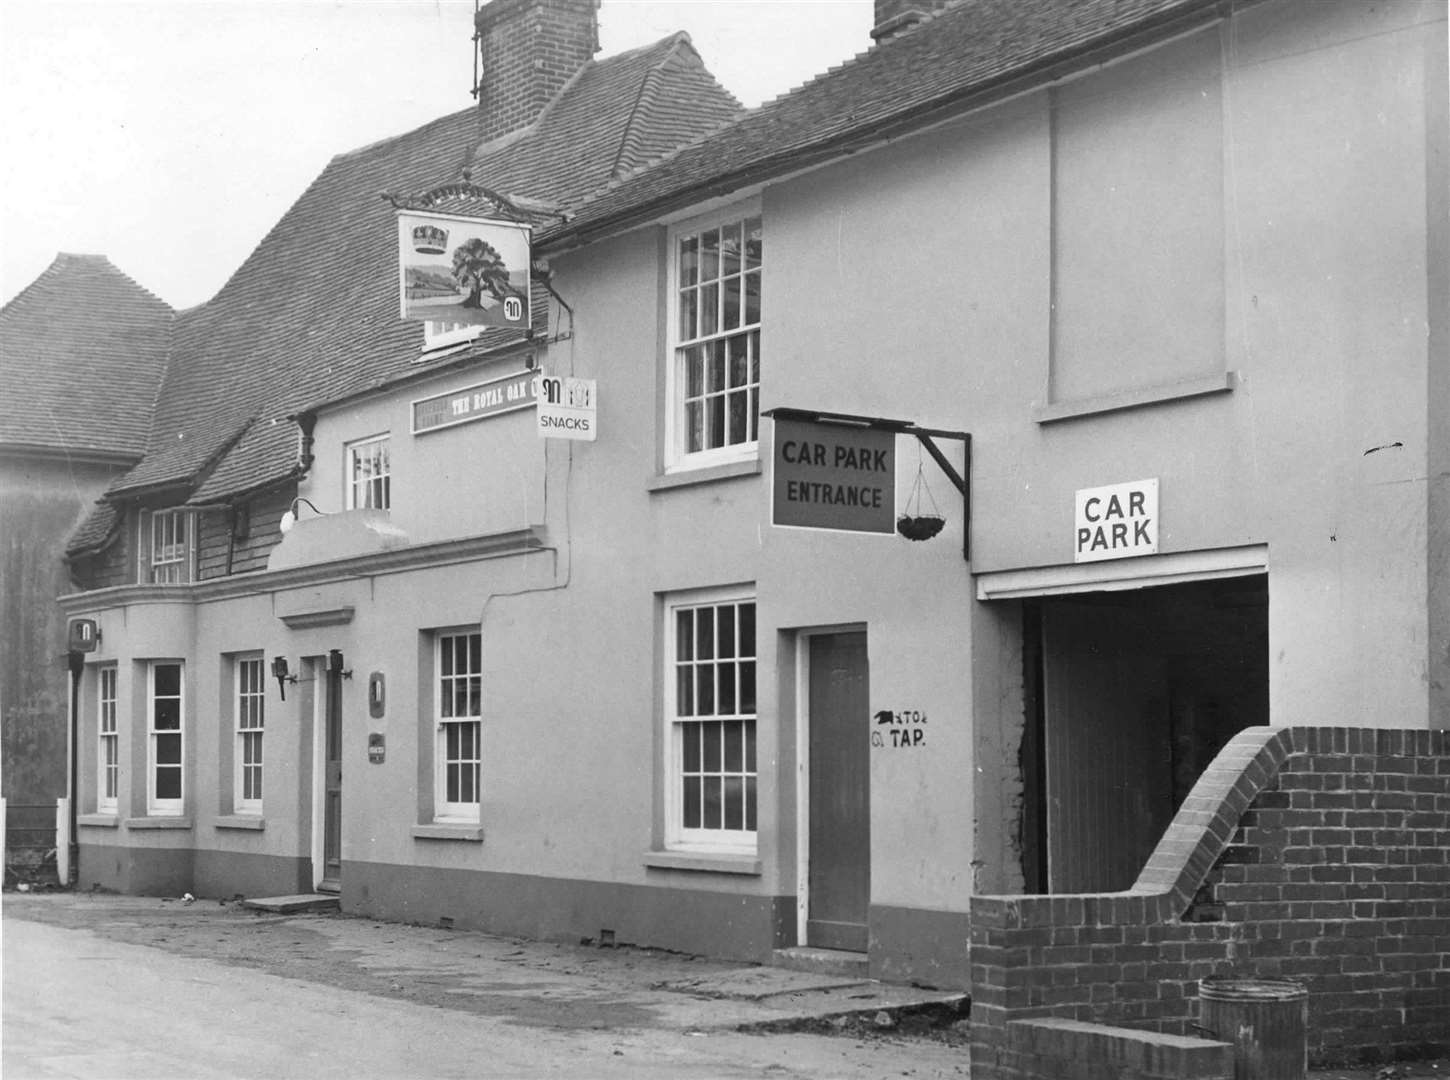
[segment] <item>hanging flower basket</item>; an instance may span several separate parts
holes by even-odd
[[[945,519],[936,515],[925,515],[915,516],[905,513],[897,519],[897,531],[906,538],[913,541],[923,541],[936,536],[944,527]]]

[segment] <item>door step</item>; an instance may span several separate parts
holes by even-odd
[[[243,906],[251,909],[285,914],[335,912],[340,911],[340,896],[315,893],[263,898],[251,898],[243,901]]]
[[[869,963],[867,954],[842,950],[814,947],[793,947],[773,950],[772,965],[790,970],[865,980],[869,978]]]

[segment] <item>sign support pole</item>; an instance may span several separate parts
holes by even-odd
[[[970,526],[971,522],[970,483],[972,454],[971,433],[920,427],[913,422],[885,418],[778,407],[763,411],[761,415],[772,418],[848,426],[867,427],[915,437],[925,449],[963,498],[963,561],[970,561]],[[962,442],[964,449],[964,462],[963,473],[959,474],[934,439],[949,439]]]

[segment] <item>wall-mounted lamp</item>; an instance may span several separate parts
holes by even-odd
[[[277,656],[272,659],[271,670],[272,674],[278,681],[281,700],[285,701],[285,684],[290,682],[295,684],[298,680],[296,675],[289,675],[289,665],[285,656]]]
[[[340,649],[331,649],[328,655],[328,674],[339,676],[344,679],[351,679],[353,673],[350,669],[344,670],[344,656]]]
[[[294,527],[298,520],[298,512],[299,504],[306,504],[317,516],[326,516],[323,512],[319,510],[307,498],[299,497],[293,500],[289,508],[281,517],[279,528],[282,533],[286,534]]]

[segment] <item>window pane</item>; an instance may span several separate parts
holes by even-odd
[[[696,710],[698,715],[712,715],[715,711],[715,703],[713,681],[714,666],[706,664],[696,667]]]
[[[743,722],[735,722],[724,725],[723,733],[724,743],[724,771],[737,773],[743,771],[743,730],[745,726]]]
[[[704,777],[703,784],[704,791],[703,828],[716,829],[722,828],[722,782],[720,777]]]
[[[683,811],[683,827],[688,828],[700,828],[702,821],[702,781],[698,776],[684,778],[683,791],[684,800]]]
[[[719,772],[721,768],[722,754],[722,724],[718,722],[707,722],[701,724],[703,745],[703,772]]]
[[[159,696],[177,696],[180,692],[180,666],[175,664],[159,664],[154,666],[154,693]]]
[[[153,704],[154,728],[158,730],[180,730],[180,700],[173,698],[168,699],[157,699]]]
[[[747,602],[739,605],[738,611],[740,630],[739,638],[740,644],[740,656],[745,657],[754,657],[756,653],[755,630],[755,620],[756,606],[754,602]]]
[[[693,658],[693,613],[689,611],[682,611],[676,613],[677,631],[677,660],[689,660]]]
[[[757,771],[756,762],[756,741],[755,722],[746,720],[742,725],[744,730],[745,754],[745,771],[752,774]]]
[[[726,330],[731,330],[740,326],[741,291],[741,280],[738,275],[724,279],[722,296],[723,304],[721,327]]]
[[[176,734],[155,735],[155,761],[160,765],[179,765],[181,761],[181,736]]]
[[[712,283],[702,287],[700,291],[700,331],[699,336],[706,337],[719,332],[719,313],[720,287],[718,283]]]
[[[723,395],[709,398],[709,440],[712,447],[725,445],[725,399]]]
[[[719,277],[719,248],[720,238],[718,229],[710,229],[701,234],[700,241],[700,280],[708,282]]]
[[[704,392],[705,352],[705,346],[695,346],[685,350],[684,355],[686,382],[686,397],[700,397]]]
[[[699,295],[695,289],[691,288],[681,292],[679,299],[679,336],[681,340],[689,340],[699,336],[697,323]]]
[[[720,606],[717,610],[718,633],[716,638],[717,644],[716,655],[723,658],[735,657],[735,606],[727,604]]]
[[[693,688],[693,668],[689,665],[682,665],[677,668],[677,714],[681,716],[691,716],[695,714]]]
[[[721,250],[721,275],[726,276],[738,273],[740,269],[742,244],[741,237],[741,222],[735,222],[722,227],[720,244]]]
[[[745,249],[746,263],[747,268],[757,267],[761,264],[762,256],[762,225],[760,217],[751,217],[744,222]]]
[[[715,657],[714,638],[714,625],[713,608],[700,608],[695,610],[697,625],[697,657],[701,659],[709,659]]]
[[[744,810],[744,787],[742,779],[738,777],[725,777],[723,781],[724,811],[724,828],[737,830],[743,828],[745,815]]]
[[[686,421],[687,433],[686,444],[689,452],[696,452],[704,449],[704,436],[703,423],[704,417],[702,404],[697,401],[688,404],[686,410]]]
[[[754,325],[759,323],[761,318],[761,275],[759,271],[754,271],[745,275],[744,325]]]
[[[746,789],[745,794],[746,803],[745,810],[745,826],[747,830],[753,831],[757,829],[756,806],[756,800],[757,778],[752,775],[745,778]]]
[[[708,348],[708,367],[707,392],[717,392],[725,388],[726,356],[726,343],[722,340],[711,342]]]
[[[701,764],[700,731],[701,724],[685,724],[681,729],[683,771],[687,773],[699,773]]]
[[[181,799],[181,772],[179,768],[157,768],[155,781],[157,799]]]
[[[756,711],[756,693],[755,662],[741,662],[740,667],[740,678],[739,713],[746,715],[753,715]]]
[[[736,664],[728,662],[717,665],[718,679],[718,714],[723,715],[734,715],[736,711],[736,684],[735,680]]]
[[[694,236],[682,238],[680,245],[679,280],[680,285],[692,285],[698,281],[698,267],[699,255],[698,238]]]
[[[746,392],[730,393],[728,408],[729,424],[728,443],[734,445],[749,441],[749,415],[750,395]]]
[[[741,334],[729,338],[727,343],[728,357],[728,385],[732,388],[742,387],[751,382],[751,364],[749,352],[750,335]]]

